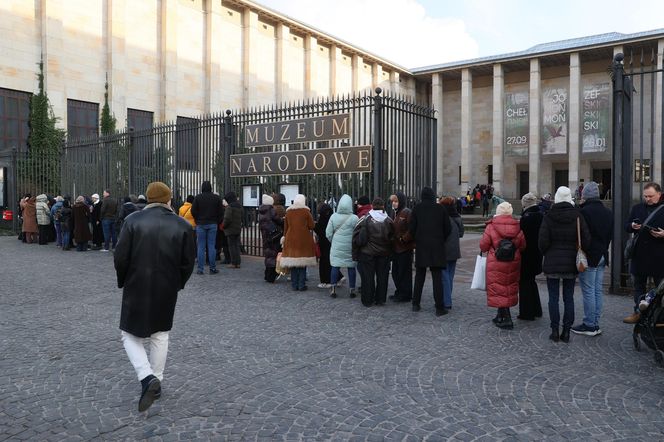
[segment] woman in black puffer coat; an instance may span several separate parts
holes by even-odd
[[[277,275],[276,270],[276,260],[279,249],[279,242],[280,238],[271,238],[276,229],[283,232],[283,219],[277,216],[277,212],[273,206],[274,202],[273,198],[268,195],[262,195],[262,204],[258,209],[258,219],[263,241],[263,248],[265,260],[265,271],[264,280],[270,283],[274,283]]]
[[[587,250],[590,245],[590,233],[584,218],[573,204],[570,188],[561,185],[556,192],[554,204],[543,220],[539,235],[538,246],[544,257],[542,269],[547,278],[547,286],[549,294],[549,310],[552,332],[549,338],[555,342],[559,340],[569,342],[570,330],[574,321],[574,301],[573,297],[576,276],[578,272],[576,266],[577,244],[577,219],[580,225],[581,248]],[[560,314],[559,309],[559,291],[561,278],[564,305],[563,328],[562,334],[559,333]]]

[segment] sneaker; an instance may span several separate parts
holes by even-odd
[[[602,334],[602,330],[598,327],[600,326],[596,326],[595,329],[595,335],[599,335]]]
[[[100,248],[100,252],[109,252],[109,249],[102,248],[101,250]]]
[[[343,277],[338,281],[337,285],[342,285],[346,282],[346,278],[345,276]]]
[[[640,313],[636,312],[628,316],[623,319],[623,322],[629,324],[635,324],[639,322],[640,317]]]
[[[196,273],[199,275],[203,275],[204,273],[203,271],[199,270],[198,269]]]
[[[326,283],[319,283],[317,286],[318,288],[323,289],[327,289],[332,287],[332,284]]]
[[[650,304],[648,301],[644,300],[641,300],[639,304],[639,310],[642,312],[646,311],[648,308]]]
[[[572,333],[579,334],[589,336],[595,336],[600,334],[596,332],[600,329],[597,327],[592,327],[588,326],[584,323],[580,323],[582,324],[575,326],[571,328]]]
[[[150,408],[155,399],[156,392],[161,390],[161,385],[159,379],[153,375],[149,375],[144,379],[141,382],[143,386],[141,396],[139,400],[138,408],[139,412],[143,412]]]
[[[356,298],[356,296],[357,296],[354,288],[351,288],[349,292],[349,298]]]
[[[219,272],[219,270],[217,269],[210,269],[209,272],[211,274],[218,274]]]

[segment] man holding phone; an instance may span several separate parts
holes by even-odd
[[[638,305],[641,298],[646,292],[647,280],[651,276],[656,287],[664,277],[664,266],[660,265],[664,258],[664,210],[659,210],[662,206],[661,187],[658,183],[650,182],[644,186],[643,193],[644,202],[633,206],[625,226],[626,231],[638,235],[629,269],[632,276],[634,289],[634,313],[624,318],[623,322],[631,324],[637,323],[640,317]]]

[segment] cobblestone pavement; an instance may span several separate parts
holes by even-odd
[[[655,364],[652,351],[633,351],[630,327],[620,322],[631,306],[628,298],[607,296],[600,337],[573,336],[569,344],[549,342],[547,321],[517,322],[514,331],[500,331],[490,323],[494,312],[486,307],[485,293],[468,290],[479,235],[467,235],[462,242],[467,258],[459,262],[453,313],[435,318],[429,280],[425,289],[422,311],[414,314],[406,304],[364,309],[358,299],[348,299],[345,289],[336,300],[317,288],[317,269],[311,269],[308,292],[292,292],[288,283],[265,284],[261,259],[244,257],[241,270],[223,268],[219,275],[194,275],[179,299],[161,398],[146,414],[136,411],[140,387],[123,349],[118,328],[121,292],[116,288],[111,253],[60,251],[53,246],[25,245],[12,238],[0,238],[0,352],[0,440],[131,440],[147,438],[166,441],[190,439],[241,440],[604,440],[664,440],[664,370]],[[576,317],[581,318],[580,290],[576,287]],[[542,300],[547,299],[541,283]]]

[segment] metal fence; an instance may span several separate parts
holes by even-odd
[[[629,285],[628,263],[623,259],[623,250],[629,235],[625,232],[623,225],[629,214],[632,205],[641,200],[644,184],[652,180],[662,185],[662,158],[664,158],[664,83],[662,79],[663,69],[656,69],[656,59],[654,49],[650,55],[642,51],[640,55],[629,54],[626,61],[623,53],[616,54],[612,69],[613,91],[613,101],[612,200],[614,216],[614,232],[612,245],[611,280],[612,291],[619,291]]]
[[[16,154],[14,161],[17,173],[12,195],[19,196],[26,192],[71,195],[89,195],[107,189],[117,197],[143,194],[149,182],[159,180],[172,187],[176,209],[190,195],[197,195],[203,181],[210,181],[215,191],[222,195],[231,190],[236,192],[245,206],[244,226],[242,240],[246,254],[263,255],[255,205],[247,207],[247,199],[243,198],[243,186],[252,186],[260,193],[277,193],[283,184],[296,184],[315,215],[319,203],[332,200],[337,201],[345,192],[355,199],[362,195],[387,197],[398,190],[404,192],[413,202],[424,186],[436,186],[436,121],[433,109],[417,105],[400,96],[382,95],[379,88],[375,94],[368,92],[329,99],[312,99],[289,104],[264,106],[241,111],[208,115],[198,118],[179,118],[175,121],[159,124],[148,130],[134,131],[130,128],[114,135],[78,140],[68,140],[59,155],[49,158],[31,158],[28,153]],[[373,145],[373,172],[300,175],[277,175],[254,178],[230,178],[229,159],[231,154],[328,148],[361,145]],[[300,119],[342,113],[350,114],[351,128],[349,139],[285,144],[262,147],[246,147],[244,128],[249,125]]]

